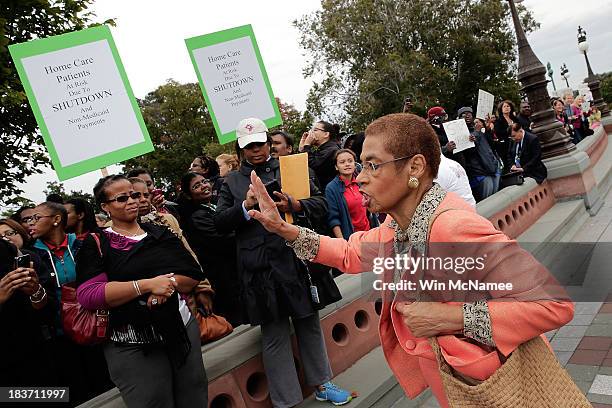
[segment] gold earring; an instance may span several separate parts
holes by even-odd
[[[409,179],[408,183],[408,187],[412,189],[415,189],[419,187],[419,181],[416,177],[412,176]]]

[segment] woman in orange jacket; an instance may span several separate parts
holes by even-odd
[[[540,263],[453,193],[447,193],[434,183],[440,160],[440,147],[434,132],[423,119],[411,114],[392,114],[378,119],[368,126],[362,153],[364,169],[357,178],[368,211],[388,213],[388,219],[378,228],[354,233],[348,240],[320,236],[310,230],[283,222],[260,180],[253,173],[251,189],[258,199],[259,211],[252,210],[248,213],[263,224],[265,228],[282,236],[301,258],[335,267],[347,273],[375,272],[380,274],[376,289],[382,289],[383,306],[379,326],[381,344],[388,363],[408,396],[413,399],[429,386],[443,408],[448,406],[437,363],[428,339],[435,336],[445,360],[467,381],[483,381],[490,377],[517,347],[535,337],[564,325],[572,319],[574,307],[555,280]],[[451,259],[451,269],[434,262],[433,267],[421,268],[424,264],[400,265],[402,255],[412,260]],[[434,289],[419,286],[426,281],[442,282],[447,286]]]

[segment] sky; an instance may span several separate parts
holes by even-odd
[[[171,2],[162,2],[139,0],[97,0],[93,7],[99,22],[113,17],[118,25],[111,30],[135,96],[141,98],[171,78],[180,82],[198,82],[183,39],[251,23],[275,95],[285,102],[292,103],[300,110],[305,109],[305,99],[313,80],[303,78],[302,71],[308,59],[298,42],[299,34],[292,24],[293,20],[320,8],[320,0],[281,1],[275,0],[260,1],[234,0],[230,3],[195,0],[175,0]],[[608,0],[585,4],[571,0],[524,0],[523,4],[532,11],[541,28],[527,37],[533,49],[544,65],[550,61],[555,72],[554,81],[558,88],[565,86],[558,69],[565,62],[570,74],[569,85],[575,88],[586,76],[586,66],[583,55],[577,49],[577,28],[580,24],[587,32],[590,48],[588,54],[594,72],[612,71],[612,2]],[[53,170],[49,169],[43,174],[31,176],[23,186],[25,196],[36,202],[44,201],[43,189],[48,181],[58,181]],[[76,190],[90,191],[101,174],[97,171],[63,182],[67,191]],[[111,166],[109,172],[118,172],[121,167]]]

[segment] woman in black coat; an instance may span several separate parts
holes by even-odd
[[[242,306],[235,300],[239,297],[240,289],[236,267],[236,242],[234,233],[219,233],[214,224],[214,218],[216,211],[216,206],[211,203],[212,193],[212,184],[200,174],[189,172],[184,175],[181,180],[182,197],[178,201],[181,228],[190,246],[196,255],[202,267],[206,272],[215,294],[215,300],[213,304],[214,313],[223,316],[235,327],[242,324]]]
[[[14,268],[14,258],[21,254],[19,249],[4,239],[0,239],[0,325],[3,329],[0,338],[0,356],[3,368],[0,372],[0,386],[62,386],[53,358],[54,349],[52,340],[55,336],[55,312],[58,305],[54,283],[48,270],[36,254],[22,250],[31,257],[33,268]]]
[[[236,232],[238,271],[241,287],[240,301],[245,309],[247,321],[253,325],[260,325],[262,332],[262,353],[273,406],[287,407],[296,405],[302,401],[302,392],[296,371],[291,347],[289,317],[293,321],[307,384],[318,388],[316,394],[335,391],[335,386],[329,382],[332,376],[317,313],[313,304],[305,264],[297,258],[282,238],[268,232],[255,220],[249,217],[247,211],[256,207],[257,203],[254,194],[249,192],[250,175],[253,170],[266,184],[276,182],[282,186],[279,161],[270,156],[271,142],[264,123],[256,119],[248,119],[237,128],[237,154],[242,160],[240,169],[227,175],[219,197],[215,225],[220,233]],[[311,181],[311,199],[293,200],[270,185],[278,202],[277,207],[281,213],[291,212],[311,218],[324,217],[327,210],[325,199]],[[350,394],[342,394],[343,401],[348,402]]]

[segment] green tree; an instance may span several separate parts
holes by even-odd
[[[36,205],[33,201],[28,198],[20,196],[14,196],[5,201],[4,207],[0,213],[0,218],[10,217],[15,211],[24,206]]]
[[[186,171],[195,156],[204,154],[217,155],[223,151],[228,151],[232,149],[231,144],[219,146],[213,124],[203,99],[198,83],[181,84],[173,80],[167,82],[148,94],[144,99],[139,101],[144,119],[156,151],[129,160],[124,163],[124,171],[136,167],[144,167],[150,170],[156,178],[156,183],[168,190],[172,190],[175,184]]]
[[[307,106],[312,113],[346,125],[349,129],[360,130],[374,118],[401,110],[404,97],[412,96],[416,111],[422,112],[428,107],[441,104],[450,113],[461,106],[475,104],[479,87],[487,90],[499,98],[519,100],[519,86],[516,79],[516,42],[506,0],[451,0],[434,2],[427,0],[322,0],[321,9],[293,22],[301,33],[300,44],[310,53],[310,61],[304,70],[305,77],[322,78],[315,82],[308,95]],[[520,7],[524,27],[528,33],[537,27],[530,13]]]
[[[301,113],[296,109],[294,105],[282,102],[277,96],[276,101],[279,107],[283,124],[270,130],[282,130],[294,136],[295,147],[296,149],[302,134],[310,129],[315,118],[307,111]]]
[[[0,155],[0,175],[0,201],[5,204],[24,191],[17,187],[28,176],[38,173],[49,163],[48,157],[43,145],[37,125],[11,58],[8,51],[8,45],[82,29],[93,24],[94,13],[88,10],[94,0],[3,0],[0,6]],[[113,20],[108,20],[104,23],[114,24]]]
[[[606,73],[599,75],[602,97],[608,105],[612,105],[612,72],[606,72]]]
[[[93,194],[84,192],[81,190],[71,190],[70,193],[66,193],[64,185],[60,182],[50,181],[46,183],[46,187],[43,191],[43,195],[47,196],[51,194],[58,194],[65,201],[66,201],[72,198],[82,198],[86,200],[95,207],[95,199]]]

